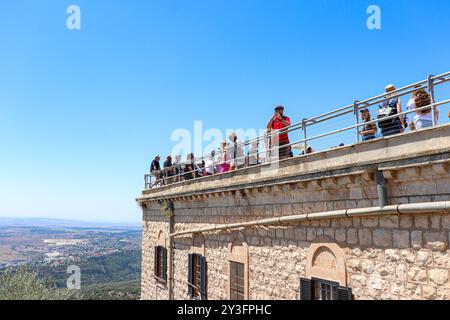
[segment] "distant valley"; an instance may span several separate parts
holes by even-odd
[[[90,299],[139,299],[140,276],[141,225],[131,225],[92,223],[52,219],[22,219],[0,218],[0,273],[9,268],[16,268],[24,265],[31,271],[37,272],[41,277],[50,279],[59,288],[65,287],[68,278],[67,267],[71,265],[79,266],[81,271],[82,292],[84,290],[84,296]]]

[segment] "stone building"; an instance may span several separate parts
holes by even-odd
[[[450,252],[448,247],[450,235],[450,124],[424,130],[283,160],[276,171],[262,165],[145,191],[137,201],[143,209],[142,299],[438,299],[450,299]]]

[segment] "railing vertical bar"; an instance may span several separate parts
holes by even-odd
[[[360,134],[359,119],[358,110],[359,112],[359,108],[358,103],[360,102],[356,100],[355,99],[353,107],[355,109],[353,110],[355,118],[356,132],[356,143],[359,143],[360,141]]]
[[[430,94],[431,98],[431,102],[432,104],[435,103],[435,99],[434,84],[434,76],[432,75],[428,75],[428,80],[427,78],[428,84],[428,90]],[[431,107],[432,117],[432,123],[434,127],[436,125],[435,108],[436,107],[433,107],[432,109]]]
[[[305,119],[302,119],[302,128],[304,141],[304,145],[303,149],[305,154],[306,154],[307,144],[307,127],[306,125],[307,119],[303,118]]]

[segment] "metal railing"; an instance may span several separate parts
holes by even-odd
[[[162,169],[145,175],[145,190],[150,189],[228,172],[258,165],[272,163],[296,156],[305,156],[310,153],[327,150],[346,145],[351,145],[360,143],[368,137],[374,139],[384,136],[403,133],[407,129],[402,127],[403,121],[411,131],[421,128],[411,128],[411,124],[433,126],[438,124],[437,113],[439,108],[450,104],[449,99],[436,102],[435,87],[450,82],[450,72],[436,76],[429,75],[427,79],[362,101],[356,101],[352,104],[302,121],[280,130],[272,131],[254,139],[250,139],[243,142],[231,142],[226,146],[218,149],[212,154],[195,157],[191,154],[185,162],[178,161],[174,163],[172,167]],[[420,90],[425,90],[429,95],[431,103],[423,107],[407,109],[406,105],[402,105],[402,112],[364,121],[359,118],[361,109],[367,109],[372,116],[376,116],[380,105],[389,104],[397,99],[414,93]],[[281,135],[289,135],[289,143],[278,143]],[[376,130],[373,136],[366,133],[368,127]],[[446,113],[441,119],[447,119]]]

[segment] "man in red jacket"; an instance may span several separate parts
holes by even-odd
[[[292,156],[292,151],[289,140],[288,133],[283,129],[291,125],[290,118],[284,115],[284,107],[280,105],[275,108],[275,112],[270,120],[267,125],[267,129],[272,133],[272,148],[279,146],[279,159],[281,160]],[[273,150],[272,153],[277,150]]]

